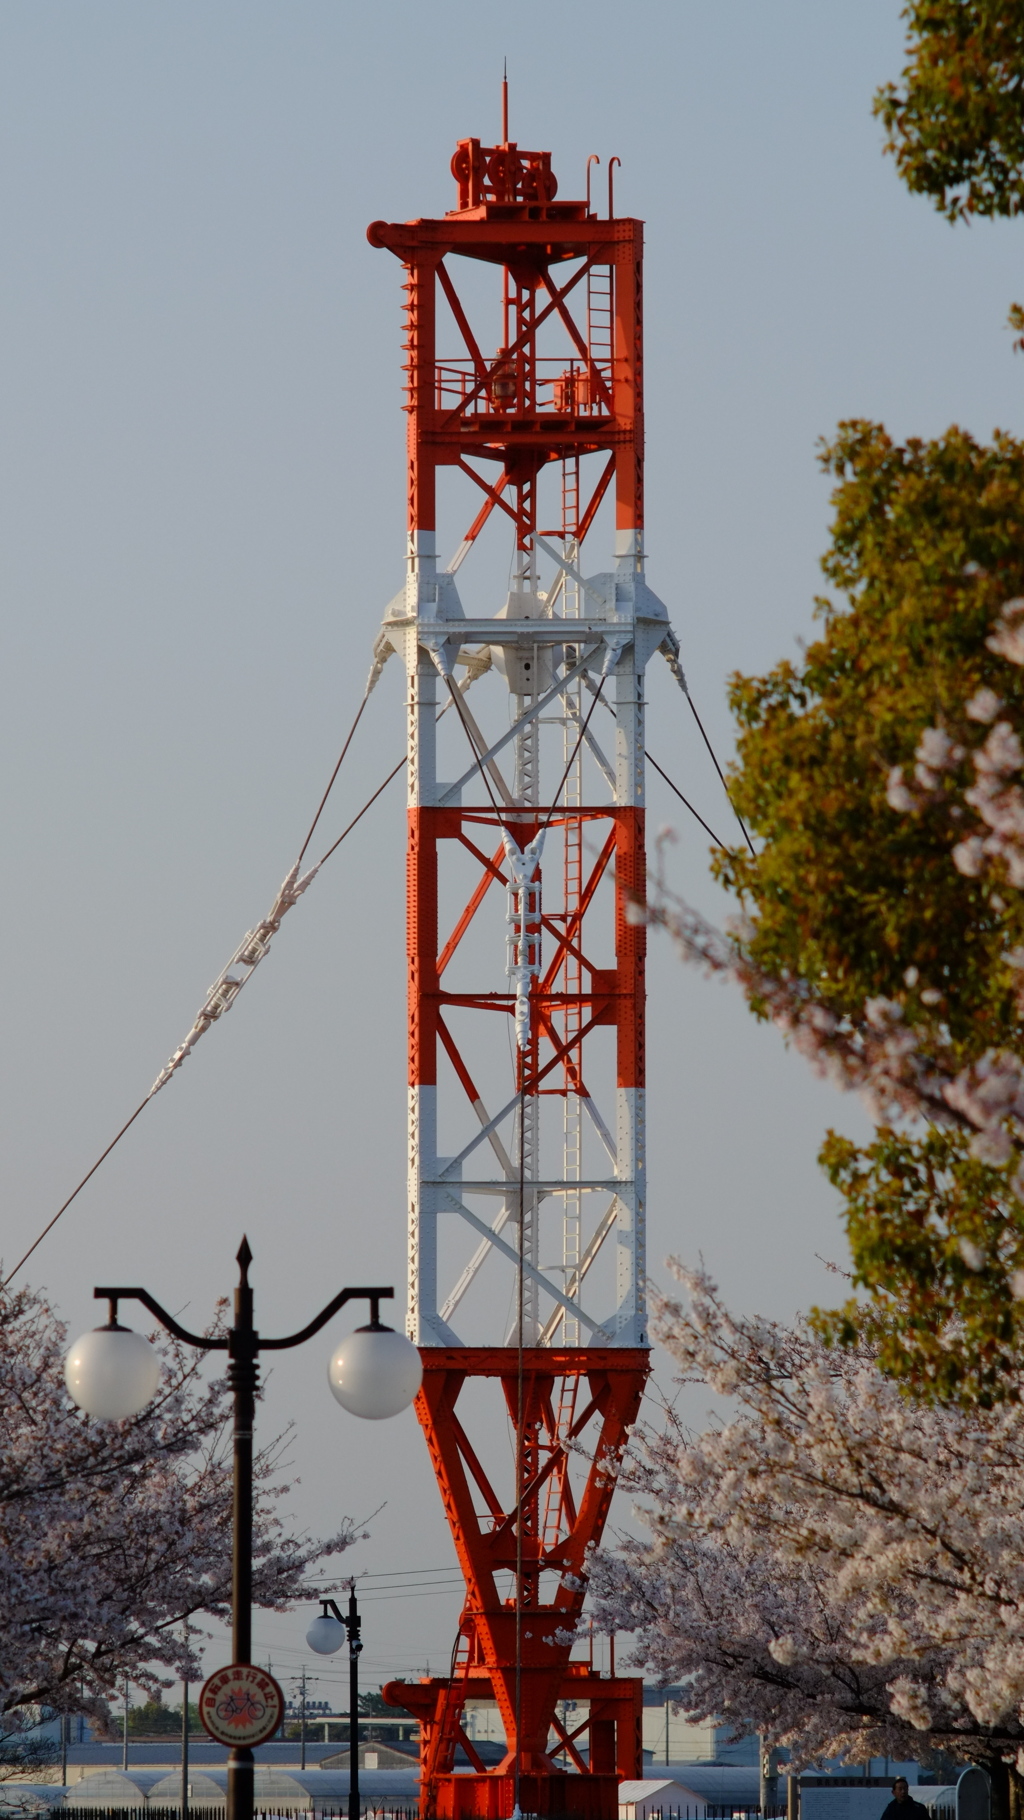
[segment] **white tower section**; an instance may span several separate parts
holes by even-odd
[[[506,1344],[517,1338],[521,1273],[523,1338],[527,1345],[645,1345],[645,1118],[643,1076],[643,941],[644,669],[658,645],[674,645],[663,605],[646,585],[638,536],[620,532],[614,570],[583,579],[571,538],[558,547],[539,534],[503,605],[490,617],[466,617],[451,571],[438,572],[432,536],[421,533],[410,550],[406,585],[388,609],[381,645],[403,657],[408,681],[408,799],[410,831],[409,1333],[422,1346],[477,1344],[471,1303],[505,1309]],[[459,860],[457,897],[445,879],[452,859]],[[540,564],[553,572],[546,588],[537,585]]]

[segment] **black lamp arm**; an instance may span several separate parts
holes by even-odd
[[[111,1321],[116,1321],[118,1301],[128,1299],[136,1300],[148,1309],[168,1332],[182,1342],[201,1350],[229,1350],[229,1336],[203,1336],[192,1333],[175,1320],[149,1292],[138,1286],[102,1286],[94,1288],[94,1298],[109,1300]],[[371,1305],[371,1322],[376,1323],[379,1318],[379,1301],[394,1298],[394,1287],[349,1287],[339,1292],[313,1320],[295,1334],[278,1338],[258,1338],[258,1351],[288,1349],[303,1343],[320,1331],[339,1309],[351,1300],[368,1300]]]
[[[150,1311],[167,1331],[180,1341],[201,1350],[228,1349],[229,1341],[227,1336],[205,1336],[193,1334],[178,1323],[149,1292],[140,1287],[94,1287],[94,1298],[109,1300],[110,1306],[111,1321],[117,1320],[117,1303],[124,1298],[138,1301]]]
[[[361,1653],[363,1646],[360,1636],[361,1621],[358,1614],[342,1612],[334,1599],[320,1595],[320,1602],[322,1606],[322,1617],[332,1616],[345,1627],[351,1652],[355,1654]]]
[[[379,1301],[394,1298],[394,1287],[358,1287],[344,1289],[303,1329],[291,1335],[276,1339],[260,1338],[260,1351],[292,1348],[304,1342],[320,1331],[339,1309],[350,1300],[367,1299],[371,1305],[371,1321],[375,1323],[379,1320]]]

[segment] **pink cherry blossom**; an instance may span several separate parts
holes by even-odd
[[[232,1513],[230,1401],[225,1380],[205,1381],[199,1354],[172,1344],[163,1347],[164,1375],[155,1401],[140,1416],[119,1422],[96,1423],[72,1405],[63,1384],[64,1329],[41,1297],[28,1290],[2,1290],[0,1302],[0,1733],[17,1730],[21,1713],[33,1703],[105,1717],[108,1696],[124,1674],[151,1693],[199,1666],[182,1641],[182,1619],[190,1619],[196,1636],[203,1613],[223,1619],[230,1611]],[[354,1540],[350,1524],[325,1542],[291,1536],[278,1509],[289,1489],[278,1473],[283,1436],[258,1455],[254,1541],[255,1603],[280,1610],[311,1593],[309,1570]]]
[[[707,1273],[673,1265],[686,1297],[655,1296],[653,1327],[686,1382],[701,1382],[731,1402],[726,1419],[700,1435],[688,1434],[672,1411],[633,1438],[620,1483],[632,1490],[646,1533],[594,1557],[590,1587],[601,1627],[632,1636],[631,1661],[657,1680],[687,1684],[686,1710],[695,1721],[714,1718],[791,1750],[797,1768],[827,1756],[917,1758],[942,1749],[960,1760],[1013,1762],[1024,1747],[1024,1407],[1014,1402],[989,1410],[916,1404],[878,1370],[869,1349],[830,1350],[803,1324],[787,1326],[732,1316]]]

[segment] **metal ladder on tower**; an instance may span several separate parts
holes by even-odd
[[[568,767],[563,792],[564,807],[568,811],[564,828],[563,867],[565,928],[578,912],[582,890],[582,825],[573,814],[582,804],[582,754],[577,748],[582,710],[582,686],[578,681],[564,697],[564,757]],[[579,1000],[583,971],[577,954],[567,948],[562,966],[562,982],[566,997],[563,1025],[563,1039],[568,1045],[564,1070],[563,1178],[568,1183],[580,1180],[582,1168],[582,1109],[579,1093],[580,1048],[573,1041],[581,1027]],[[557,1547],[573,1514],[566,1506],[568,1455],[564,1450],[561,1462],[548,1477],[540,1530],[544,1554]],[[562,463],[562,541],[566,561],[576,567],[579,561],[579,458]],[[563,1196],[563,1280],[567,1285],[578,1271],[581,1252],[582,1193],[577,1187]],[[579,1380],[576,1376],[562,1378],[550,1442],[552,1449],[563,1449],[574,1419]],[[564,614],[567,620],[579,616],[581,603],[578,582],[566,576]],[[579,1345],[579,1321],[565,1312],[562,1321],[562,1345]]]
[[[563,1021],[563,1039],[567,1047],[563,1070],[563,1179],[568,1183],[580,1181],[582,1170],[582,1107],[578,1090],[581,1056],[577,1039],[581,1025],[579,998],[583,981],[577,941],[566,947],[562,970],[562,987],[566,997]],[[582,750],[577,748],[582,720],[582,683],[577,680],[564,697],[564,758],[567,768],[562,798],[566,812],[563,852],[564,926],[567,931],[579,908],[582,890],[582,826],[576,814],[582,803]],[[578,566],[579,458],[562,464],[562,532],[565,560],[574,567]],[[563,1198],[563,1280],[566,1287],[578,1272],[581,1253],[582,1198],[580,1188],[569,1188]],[[581,604],[578,582],[566,575],[564,613],[567,619],[579,617]],[[580,1344],[579,1320],[565,1311],[560,1325],[563,1345]]]
[[[592,266],[587,275],[587,342],[591,360],[598,368],[607,387],[611,390],[613,371],[614,300],[613,267],[609,264]],[[590,387],[590,408],[598,405],[595,388]]]
[[[545,1495],[545,1505],[541,1527],[542,1552],[544,1556],[556,1548],[570,1529],[575,1518],[575,1511],[566,1498],[568,1487],[567,1477],[569,1458],[566,1442],[574,1420],[580,1378],[574,1375],[561,1380],[554,1432],[551,1438],[552,1448],[561,1448],[562,1460],[548,1476]]]
[[[467,1681],[473,1657],[473,1632],[462,1618],[456,1642],[449,1679],[445,1689],[432,1740],[427,1768],[427,1774],[450,1773],[454,1765],[457,1748],[461,1742],[472,1757],[476,1754],[465,1737],[463,1723]],[[479,1759],[474,1767],[481,1768]]]

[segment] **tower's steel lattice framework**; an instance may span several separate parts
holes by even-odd
[[[406,583],[385,618],[376,660],[398,653],[408,675],[409,1332],[422,1349],[425,1381],[417,1403],[467,1587],[450,1677],[389,1684],[385,1696],[421,1720],[422,1812],[450,1819],[508,1820],[516,1792],[524,1812],[615,1818],[618,1780],[640,1774],[640,1682],[599,1675],[572,1655],[571,1634],[582,1610],[586,1552],[602,1535],[625,1433],[636,1417],[649,1364],[645,1321],[644,930],[644,667],[655,650],[679,651],[664,608],[643,579],[642,223],[612,216],[600,220],[588,201],[559,201],[549,154],[521,151],[462,140],[452,161],[459,205],[442,219],[372,224],[367,237],[405,265],[409,537]],[[466,616],[454,576],[488,521],[513,526],[514,559],[507,599],[491,617]],[[500,1388],[500,1431],[515,1438],[508,1486],[486,1464],[494,1426],[474,1444],[456,1406],[469,1381],[483,1379]],[[480,507],[448,568],[438,568],[435,506],[439,468],[462,475]],[[463,1321],[484,1279],[506,1273],[513,1315],[498,1344],[468,1343]],[[504,1763],[486,1768],[466,1732],[466,1702],[496,1700],[508,1743]],[[581,549],[607,492],[615,507],[614,568],[585,577]],[[438,778],[439,719],[459,732],[460,776]],[[479,686],[498,711],[493,727],[468,691],[491,668],[502,681]],[[487,947],[487,918],[501,915],[501,938]],[[438,322],[459,352],[438,356]],[[455,1772],[460,1742],[473,1767]],[[490,317],[479,299],[491,280]]]

